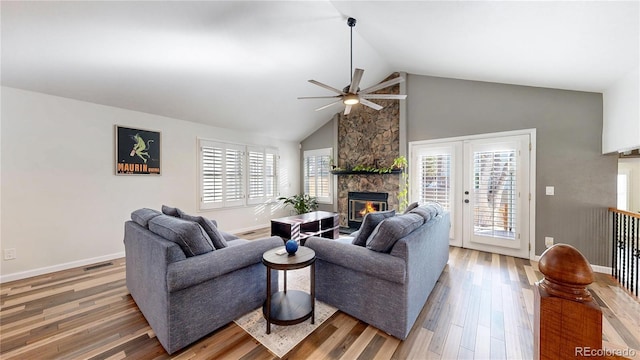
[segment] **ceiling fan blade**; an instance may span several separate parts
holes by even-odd
[[[333,92],[337,93],[341,95],[342,95],[346,94],[342,91],[330,86],[319,82],[314,80],[307,80],[311,83],[324,88]]]
[[[406,99],[407,95],[391,94],[361,94],[360,97],[366,99]]]
[[[360,99],[360,103],[376,110],[380,110],[384,107],[382,106],[377,104],[362,98]]]
[[[336,101],[323,106],[316,109],[314,110],[317,111],[323,110],[329,107],[339,103],[343,101],[340,99]]]
[[[401,76],[398,77],[384,82],[383,82],[365,89],[359,92],[359,94],[365,94],[373,92],[390,86],[395,85],[401,82],[405,81],[405,79]]]
[[[340,98],[341,96],[337,95],[339,96],[317,96],[301,97],[296,98],[298,99],[327,99]]]
[[[353,105],[346,105],[344,113],[344,115],[348,115],[350,113],[352,106]]]
[[[364,71],[363,69],[355,68],[351,84],[349,89],[349,93],[353,94],[357,93],[359,84],[362,78],[362,76]]]

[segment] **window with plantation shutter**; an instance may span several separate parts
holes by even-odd
[[[200,209],[207,209],[240,206],[250,204],[257,204],[275,200],[277,193],[277,149],[271,148],[266,148],[199,139],[200,149]]]
[[[235,145],[228,144],[225,153],[225,182],[224,184],[225,206],[238,206],[244,204],[244,147]]]
[[[223,165],[224,163],[222,154],[224,150],[222,147],[218,147],[211,145],[207,146],[201,145],[201,193],[201,204],[204,204],[209,207],[218,207],[217,205],[222,206],[223,202]]]
[[[264,178],[265,186],[265,201],[275,201],[278,195],[277,186],[277,164],[278,156],[276,150],[267,148],[265,151],[265,180]]]
[[[250,204],[256,204],[270,201],[274,201],[277,193],[276,188],[276,165],[277,155],[274,149],[254,147],[249,147],[248,150],[248,202]]]
[[[332,196],[331,192],[332,186],[332,175],[330,171],[330,161],[332,153],[332,149],[330,148],[316,150],[304,151],[303,157],[304,159],[303,169],[304,183],[304,193],[317,198],[318,202],[323,203],[332,203]]]

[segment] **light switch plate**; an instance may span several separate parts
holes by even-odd
[[[546,195],[553,196],[554,194],[554,186],[546,186]]]
[[[547,248],[551,247],[554,243],[554,238],[552,237],[545,237],[545,245]]]

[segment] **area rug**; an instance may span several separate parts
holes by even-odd
[[[271,325],[271,334],[266,335],[266,321],[263,316],[261,307],[233,321],[254,338],[267,348],[275,355],[281,358],[290,351],[336,312],[337,309],[316,299],[315,306],[315,324],[311,325],[311,320],[309,319],[299,324],[286,326]],[[310,287],[309,280],[309,267],[297,270],[287,271],[287,288],[306,291],[308,292]],[[284,272],[279,270],[279,285],[281,291],[284,283],[283,276]]]

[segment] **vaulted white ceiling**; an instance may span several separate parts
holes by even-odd
[[[311,78],[340,89],[349,83],[349,29],[345,20],[350,16],[358,20],[354,33],[354,66],[365,69],[361,88],[373,85],[395,71],[444,77],[586,91],[603,92],[617,80],[638,66],[640,38],[638,1],[615,2],[609,1],[473,1],[308,1],[286,2],[265,1],[157,2],[3,2],[1,6],[1,79],[3,85],[244,131],[258,132],[276,138],[299,141],[320,127],[341,109],[341,104],[316,113],[314,109],[329,102],[321,100],[297,100],[298,96],[334,95],[306,81]]]

